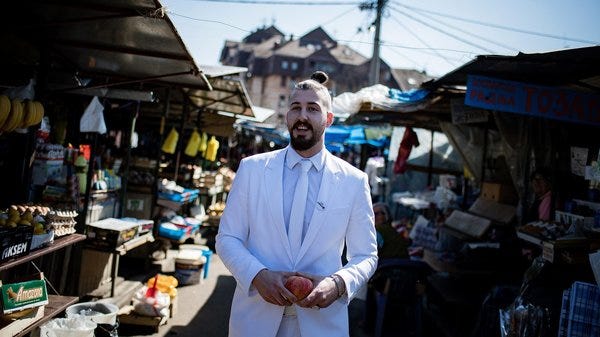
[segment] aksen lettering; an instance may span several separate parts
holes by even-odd
[[[21,243],[5,248],[2,254],[2,259],[8,258],[25,252],[27,248],[27,243]]]

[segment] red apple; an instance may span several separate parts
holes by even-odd
[[[313,288],[313,284],[311,280],[307,278],[300,276],[291,276],[285,281],[285,286],[289,291],[295,295],[298,300],[302,300],[311,292]]]

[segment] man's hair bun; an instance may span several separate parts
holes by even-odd
[[[319,83],[324,84],[328,81],[328,76],[325,72],[321,71],[317,71],[313,73],[310,78],[315,81]]]

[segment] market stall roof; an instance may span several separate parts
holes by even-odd
[[[40,2],[24,0],[16,4],[15,15],[0,23],[0,40],[6,48],[0,51],[0,68],[6,67],[9,72],[12,68],[25,67],[36,68],[48,60],[51,68],[48,78],[48,89],[55,92],[63,92],[121,99],[151,101],[155,99],[152,93],[153,85],[174,85],[185,89],[196,108],[205,108],[210,112],[225,111],[238,115],[253,117],[252,105],[242,82],[233,78],[248,70],[242,67],[197,65],[161,4],[158,0],[93,0]],[[14,70],[24,77],[33,75]],[[144,83],[144,91],[137,90]]]
[[[141,82],[151,80],[206,89],[210,89],[210,84],[205,75],[195,62],[158,0],[92,0],[43,2],[22,0],[11,4],[16,8],[1,24],[6,39],[21,38],[25,41],[20,47],[27,45],[39,49],[13,48],[5,51],[3,58],[10,57],[9,53],[15,53],[13,57],[20,60],[34,58],[40,59],[42,54],[48,52],[56,55],[64,70],[84,75],[109,75],[114,78],[131,79]]]
[[[580,90],[600,91],[600,46],[589,47],[563,50],[544,53],[536,53],[530,54],[520,53],[515,56],[481,55],[462,66],[435,80],[424,83],[423,87],[430,90],[466,86],[467,80],[467,75],[478,75],[536,84],[576,87]]]
[[[198,89],[190,88],[184,89],[191,101],[196,107],[201,108],[215,112],[222,111],[229,112],[237,115],[241,115],[250,117],[254,116],[252,105],[243,83],[239,80],[220,78],[215,78],[210,80],[213,90]]]
[[[364,88],[356,93],[344,93],[335,97],[333,101],[334,114],[341,116],[345,124],[385,124],[410,126],[436,130],[440,130],[439,121],[450,121],[450,100],[455,97],[455,93],[446,93],[442,96],[427,90],[413,90],[406,92],[388,88],[382,85],[376,85],[371,87]]]

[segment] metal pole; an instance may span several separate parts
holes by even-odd
[[[380,48],[380,42],[381,20],[382,12],[385,5],[386,0],[377,0],[377,11],[375,23],[375,33],[373,49],[372,57],[370,65],[369,82],[372,86],[379,83],[380,64],[380,58],[379,54]]]

